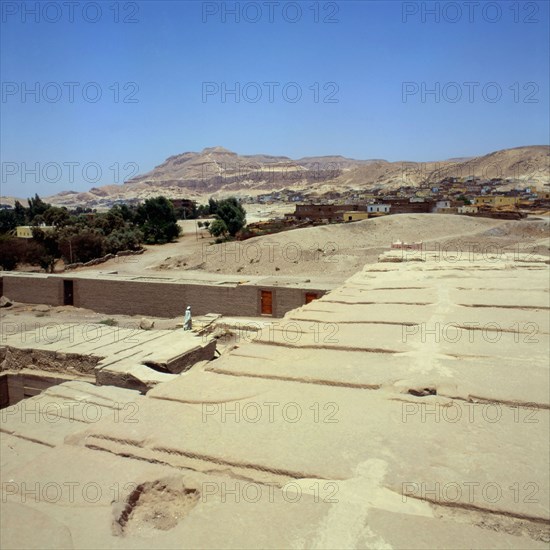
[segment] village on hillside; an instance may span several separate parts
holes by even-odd
[[[295,212],[285,215],[288,219],[333,222],[349,222],[382,215],[404,213],[436,213],[459,214],[507,219],[522,219],[527,213],[547,210],[550,206],[550,183],[516,184],[499,179],[483,180],[473,178],[462,181],[457,178],[448,178],[435,185],[426,187],[403,186],[393,192],[380,188],[343,193],[335,191],[324,195],[316,200],[303,193],[290,190],[284,190],[257,196],[247,201],[265,204],[280,202],[297,202]]]

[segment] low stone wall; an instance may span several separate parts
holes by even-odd
[[[96,258],[85,263],[81,262],[74,263],[65,265],[65,270],[71,270],[76,269],[81,267],[85,267],[92,266],[107,262],[107,261],[115,258],[127,256],[132,255],[140,255],[144,253],[145,249],[140,249],[135,251],[131,250],[120,251],[116,254],[111,253],[104,256],[100,258]]]

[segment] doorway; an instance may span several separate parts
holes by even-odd
[[[66,305],[73,305],[74,301],[73,285],[73,281],[71,280],[64,280],[63,282],[64,296],[63,304]]]
[[[272,315],[273,309],[272,291],[268,291],[262,290],[260,298],[261,298],[261,315]]]

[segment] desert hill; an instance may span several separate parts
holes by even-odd
[[[550,146],[525,146],[493,152],[483,156],[468,158],[455,158],[431,162],[397,161],[391,162],[380,159],[359,160],[336,155],[292,159],[288,157],[263,154],[241,155],[221,147],[206,148],[200,152],[187,152],[169,157],[162,163],[147,173],[137,176],[121,185],[108,185],[93,188],[86,192],[65,191],[46,198],[53,204],[71,207],[79,205],[108,206],[115,201],[139,201],[161,194],[172,198],[183,197],[204,202],[207,197],[214,195],[255,195],[281,189],[308,190],[321,194],[336,190],[342,192],[353,189],[385,188],[389,190],[405,186],[417,186],[427,183],[435,183],[449,177],[463,178],[473,176],[483,179],[501,178],[513,184],[530,182],[547,183],[550,179]],[[13,204],[14,197],[2,197],[2,203]]]

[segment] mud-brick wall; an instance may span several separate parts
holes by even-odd
[[[133,315],[146,315],[164,317],[174,317],[183,315],[187,306],[191,306],[194,315],[203,315],[207,313],[216,313],[235,316],[260,316],[260,290],[269,290],[273,292],[273,317],[281,317],[290,310],[305,305],[305,290],[293,288],[242,285],[234,287],[225,286],[151,282],[74,279],[75,306],[86,308],[106,313],[115,313]],[[323,290],[316,290],[319,295],[325,294]]]
[[[28,303],[55,305],[62,305],[63,301],[63,284],[62,279],[54,277],[14,276],[11,275],[2,277],[3,294],[14,301]]]
[[[234,288],[214,285],[203,285],[151,282],[74,279],[74,305],[106,313],[119,313],[131,315],[146,315],[164,317],[174,317],[183,315],[187,306],[191,306],[193,314],[198,315],[214,312],[229,315],[258,315],[256,301],[257,289],[241,287]]]
[[[164,317],[173,317],[177,313],[181,314],[183,301],[185,296],[185,285],[132,281],[124,281],[89,279],[74,279],[74,305],[80,307],[106,313],[136,315],[146,315]]]
[[[305,303],[306,293],[312,293],[317,294],[319,298],[326,293],[326,291],[310,289],[306,290],[297,288],[282,288],[278,287],[273,289],[274,317],[283,317],[288,312],[304,305]]]
[[[306,290],[295,288],[243,285],[236,286],[204,285],[177,283],[73,278],[74,306],[90,309],[101,313],[170,317],[182,316],[189,304],[194,315],[202,315],[208,313],[217,313],[234,316],[260,316],[260,297],[261,290],[273,291],[273,317],[281,317],[290,310],[304,305]],[[9,276],[4,278],[4,294],[14,301],[63,305],[63,281],[71,278],[54,276],[43,278]],[[324,290],[307,290],[322,295]]]

